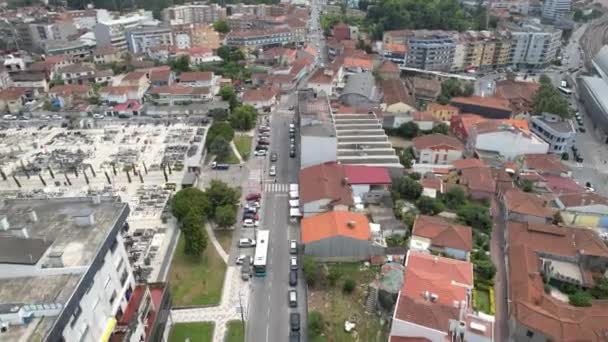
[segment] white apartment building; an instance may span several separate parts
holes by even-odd
[[[511,38],[511,64],[518,65],[536,67],[544,66],[549,64],[556,58],[557,52],[561,42],[562,31],[553,27],[537,24],[527,23],[521,26],[513,26],[509,27]]]
[[[200,23],[209,24],[226,17],[226,9],[216,4],[211,4],[207,5],[203,4],[188,4],[186,5],[173,6],[162,10],[161,15],[162,21],[171,25],[176,25]]]
[[[170,27],[162,26],[143,26],[127,31],[126,38],[129,51],[134,54],[144,53],[148,51],[149,49],[160,46],[172,46],[174,41],[172,31]]]
[[[542,18],[550,22],[554,22],[567,16],[571,9],[572,0],[545,0],[542,5]]]
[[[0,201],[0,295],[0,322],[2,326],[1,341],[96,341],[107,340],[118,318],[122,317],[136,286],[121,233],[129,212],[128,204],[119,202],[115,197],[18,199]]]
[[[148,26],[158,22],[152,18],[152,11],[144,11],[142,10],[137,12],[111,19],[104,17],[96,24],[94,31],[98,47],[113,46],[123,52],[127,50],[128,45],[127,44],[126,33],[130,30],[135,29],[139,26],[148,24]]]

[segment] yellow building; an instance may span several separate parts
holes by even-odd
[[[427,106],[427,111],[431,112],[434,117],[439,120],[444,121],[450,121],[452,117],[459,114],[460,112],[458,108],[450,105],[442,105],[438,103],[432,103]]]
[[[469,31],[464,33],[463,33],[461,38],[465,41],[466,48],[465,57],[465,67],[470,67],[486,69],[493,68],[508,64],[510,59],[510,44],[508,40],[494,34],[493,32],[485,31]]]

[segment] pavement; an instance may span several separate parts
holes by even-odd
[[[507,341],[509,336],[508,321],[508,298],[506,260],[505,236],[504,233],[506,229],[506,223],[504,219],[504,209],[501,204],[498,204],[498,211],[493,218],[493,225],[490,248],[490,256],[496,268],[494,291],[495,303],[495,316],[494,335],[496,341]]]

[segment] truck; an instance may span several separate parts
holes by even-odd
[[[229,165],[227,164],[218,163],[214,161],[211,165],[211,168],[217,170],[227,170],[229,169]]]

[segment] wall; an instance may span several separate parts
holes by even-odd
[[[421,251],[428,251],[430,247],[431,243],[430,239],[419,236],[412,235],[410,239],[409,246],[410,249]]]
[[[608,217],[608,216],[603,216],[591,214],[583,213],[580,214],[573,211],[569,211],[565,210],[566,211],[561,211],[561,216],[565,223],[570,225],[588,227],[600,227],[600,221],[602,217]]]
[[[422,337],[427,339],[433,342],[444,342],[450,339],[447,339],[447,334],[441,332],[433,329],[397,319],[393,319],[390,335],[393,336],[416,337]]]
[[[445,165],[450,164],[454,161],[462,158],[462,151],[452,150],[439,150],[428,149],[419,151],[419,162],[425,164],[440,164]]]
[[[521,222],[538,223],[543,224],[547,223],[547,219],[543,217],[539,217],[535,216],[527,215],[516,213],[511,212],[509,213],[508,214],[508,220],[512,220],[514,221]]]
[[[513,318],[510,321],[510,334],[513,341],[522,342],[545,342],[550,340],[550,336],[546,336],[538,331],[535,331],[517,322]],[[529,333],[532,333],[532,337],[528,337]]]
[[[380,255],[384,254],[382,248],[376,248],[372,247],[371,242],[367,241],[359,240],[341,236],[336,236],[309,243],[305,245],[305,254],[316,257],[324,261],[353,261],[368,260],[373,255]]]
[[[466,262],[469,258],[469,253],[466,251],[458,249],[446,247],[447,248],[443,248],[443,252],[449,256],[449,257],[460,260],[465,260]]]
[[[351,185],[351,188],[353,193],[353,197],[357,196],[363,198],[366,193],[370,191],[370,185],[364,184],[362,185]]]
[[[523,134],[515,134],[509,131],[500,131],[477,135],[475,143],[475,148],[480,150],[493,151],[500,153],[500,155],[510,160],[519,155],[526,154],[546,154],[548,150],[548,144],[538,138],[533,140],[527,137]]]
[[[306,203],[302,203],[302,213],[304,217],[311,216],[315,215],[322,212],[326,212],[330,209],[325,207],[330,203],[330,199],[322,199],[314,201],[313,201]]]
[[[301,165],[300,168],[304,168],[315,165],[337,160],[337,137],[330,137],[308,136],[303,135],[301,138],[301,146],[300,150],[301,156],[300,160]]]

